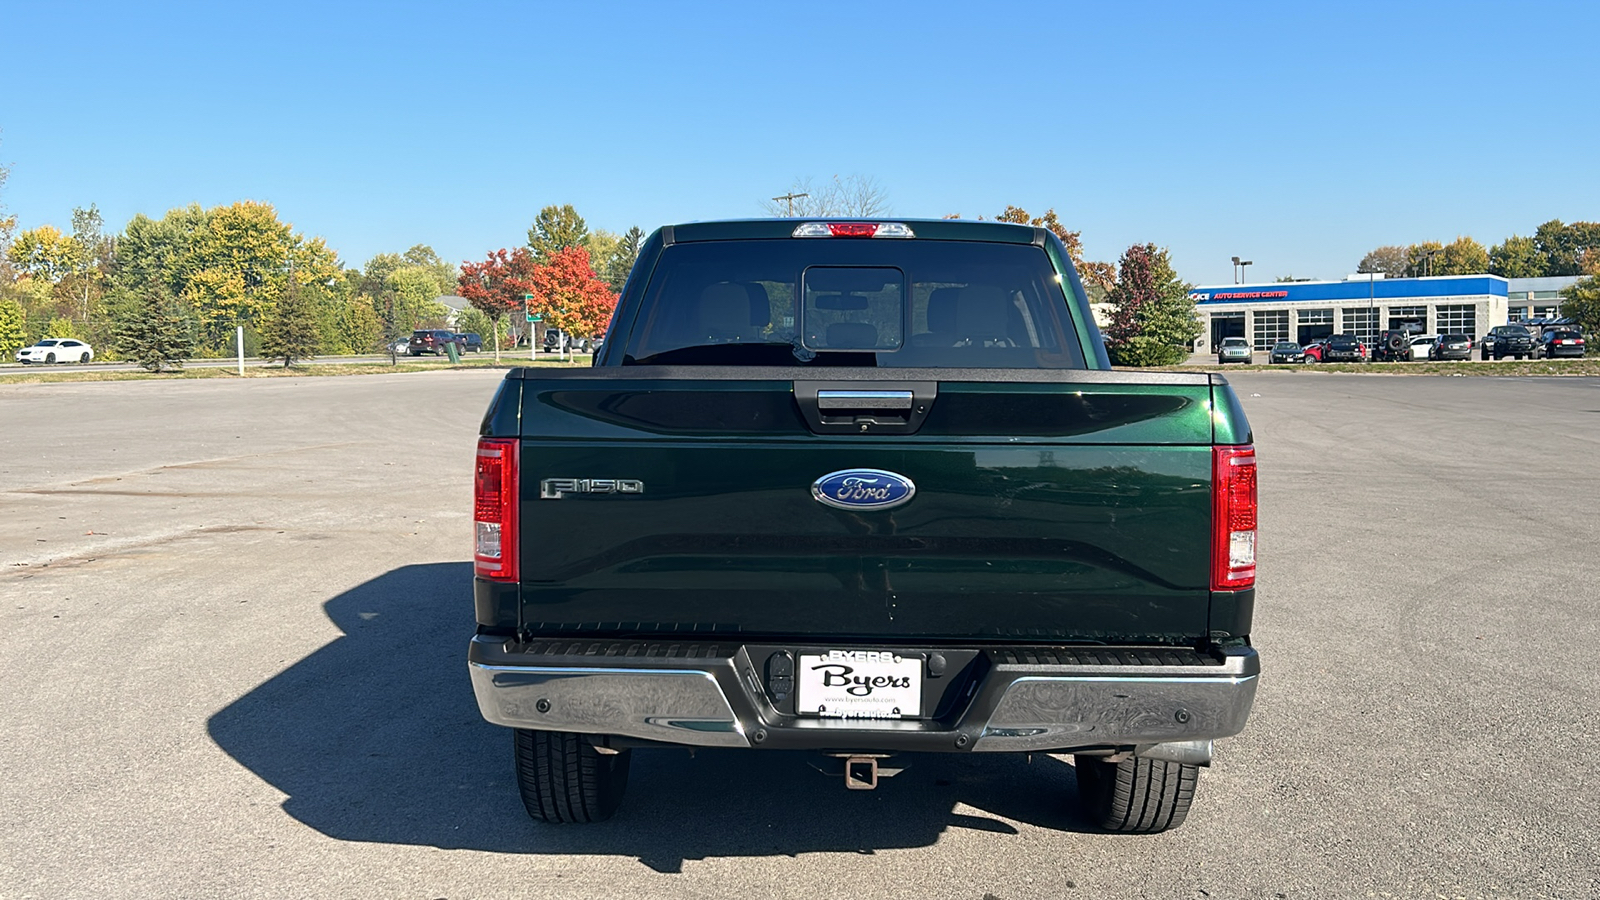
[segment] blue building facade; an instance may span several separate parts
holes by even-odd
[[[1356,275],[1342,281],[1320,281],[1198,287],[1190,291],[1202,320],[1203,332],[1196,351],[1211,353],[1224,337],[1246,337],[1256,350],[1266,350],[1279,341],[1303,343],[1333,334],[1351,334],[1371,345],[1382,330],[1408,328],[1420,334],[1463,333],[1476,338],[1494,326],[1507,323],[1510,282],[1502,276],[1485,275],[1389,279],[1379,276]]]

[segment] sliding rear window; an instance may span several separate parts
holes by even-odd
[[[950,241],[855,239],[782,239],[684,243],[667,247],[653,273],[636,321],[629,324],[623,365],[776,365],[1016,368],[1084,368],[1062,289],[1043,249],[1029,245]]]

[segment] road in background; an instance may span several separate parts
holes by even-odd
[[[8,425],[0,435],[0,766],[0,897],[117,897],[951,897],[1571,897],[1600,895],[1600,833],[1595,615],[1600,379],[1300,377],[1230,372],[1257,431],[1262,483],[1262,567],[1255,636],[1265,667],[1256,713],[1243,736],[1220,743],[1187,825],[1164,836],[1086,834],[1072,810],[1074,775],[1067,758],[935,755],[901,758],[910,767],[874,792],[847,792],[802,753],[637,751],[630,794],[616,820],[591,827],[538,826],[523,815],[511,777],[510,734],[480,721],[468,682],[470,475],[477,424],[501,372],[455,371],[361,377],[0,385]]]
[[[0,363],[0,373],[32,372],[141,371],[139,364],[123,361],[97,361],[85,364],[40,364]],[[386,353],[360,356],[325,356],[296,361],[296,365],[319,365],[390,362],[390,358]],[[183,368],[235,368],[238,364],[238,358],[227,358],[186,360]],[[423,362],[432,361],[449,364],[447,355],[431,355],[413,356],[401,354],[394,359],[400,362]],[[247,357],[244,362],[247,368],[281,365],[281,359],[275,361],[267,358]],[[502,349],[502,359],[528,359],[526,347],[516,351]],[[463,359],[470,360],[493,359],[491,351],[486,353],[474,353],[462,354]],[[554,354],[541,352],[540,359],[553,359]]]

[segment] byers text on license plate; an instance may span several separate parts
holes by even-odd
[[[914,657],[902,657],[890,651],[833,650],[819,655],[799,655],[798,712],[830,717],[897,718],[920,715],[922,660]]]

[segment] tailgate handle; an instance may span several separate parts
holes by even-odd
[[[893,382],[877,387],[863,387],[860,381],[809,382],[796,381],[793,386],[795,399],[809,428],[817,434],[914,434],[921,426],[937,395],[937,382]]]
[[[818,408],[824,411],[845,410],[909,410],[913,403],[914,395],[912,391],[846,390],[818,390]]]

